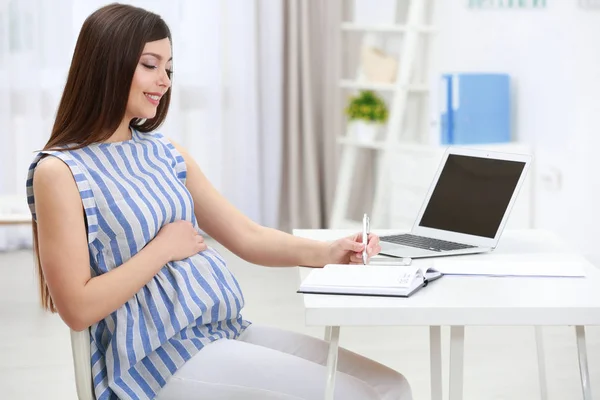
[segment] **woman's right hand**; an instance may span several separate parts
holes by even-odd
[[[158,242],[164,252],[168,257],[168,261],[178,261],[189,257],[207,249],[207,245],[204,243],[204,239],[193,226],[189,221],[180,220],[165,225],[161,228],[154,240]]]

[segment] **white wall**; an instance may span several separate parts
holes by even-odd
[[[436,0],[435,20],[441,32],[436,37],[437,67],[439,72],[506,72],[512,76],[514,92],[514,135],[516,139],[531,144],[535,151],[535,178],[536,190],[534,223],[537,227],[555,230],[586,252],[600,254],[600,246],[593,247],[600,236],[600,187],[596,171],[600,171],[600,119],[600,10],[585,10],[578,5],[578,0],[548,0],[546,9],[473,9],[467,7],[468,2],[461,0]]]

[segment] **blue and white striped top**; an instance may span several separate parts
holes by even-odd
[[[97,399],[152,399],[181,366],[208,343],[223,338],[237,338],[250,323],[242,319],[240,312],[244,304],[243,295],[237,281],[227,268],[224,260],[214,249],[210,248],[189,258],[167,264],[132,298],[114,312],[91,327],[91,359],[94,390]],[[132,139],[124,142],[93,144],[78,150],[44,151],[37,155],[30,167],[27,182],[28,202],[35,219],[35,204],[32,185],[35,168],[45,153],[59,158],[71,169],[81,196],[86,222],[92,277],[108,272],[129,260],[154,238],[163,225],[178,220],[187,220],[197,227],[192,198],[185,185],[186,169],[183,157],[165,137],[157,133],[144,134],[133,130]]]

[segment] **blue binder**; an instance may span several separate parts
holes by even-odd
[[[457,145],[510,142],[511,138],[510,95],[510,77],[506,74],[473,73],[443,74],[441,81],[443,87],[442,96],[443,105],[441,112],[441,143],[444,145],[459,144]]]

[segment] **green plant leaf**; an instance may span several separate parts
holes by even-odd
[[[383,123],[387,120],[388,110],[384,100],[372,91],[366,90],[358,92],[358,95],[350,97],[345,112],[349,119],[350,120],[365,120],[379,123]]]

